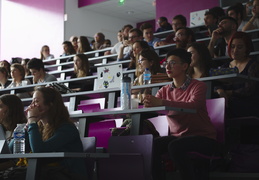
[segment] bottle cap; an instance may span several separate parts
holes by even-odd
[[[131,78],[126,75],[125,75],[122,80],[123,82],[127,82],[130,83],[131,82]]]

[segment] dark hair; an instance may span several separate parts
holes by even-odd
[[[172,50],[167,53],[166,58],[167,59],[171,56],[173,55],[179,57],[181,61],[181,62],[186,63],[189,65],[190,65],[191,61],[191,53],[187,52],[185,49],[179,48],[175,48],[177,49]]]
[[[42,60],[41,59],[33,58],[27,63],[27,68],[30,69],[34,69],[38,70],[43,69],[44,71],[44,64]]]
[[[142,32],[146,29],[148,29],[152,28],[153,30],[153,26],[149,23],[143,23],[140,27],[140,29]]]
[[[0,67],[0,72],[4,74],[6,78],[7,80],[9,76],[7,69],[4,67]]]
[[[222,16],[224,17],[221,17],[219,22],[222,22],[220,21],[227,19],[225,20],[230,20],[232,23],[236,25],[236,30],[238,28],[238,24],[237,20],[231,17],[227,16]]]
[[[80,43],[80,47],[78,44],[78,53],[82,53],[87,52],[92,50],[89,42],[86,36],[81,36],[79,37]]]
[[[231,45],[234,39],[241,39],[243,40],[246,47],[246,56],[248,57],[250,53],[250,52],[254,50],[253,45],[251,38],[247,33],[243,32],[240,32],[238,31],[234,33],[229,41],[228,48],[228,53],[230,57],[231,58],[232,58],[231,55]]]
[[[197,52],[200,58],[199,61],[199,65],[198,65],[200,70],[201,70],[203,74],[202,75],[203,77],[208,76],[209,76],[209,71],[211,64],[212,59],[209,51],[207,47],[204,43],[192,42],[194,43],[189,44],[188,48],[190,47],[194,48]],[[194,72],[194,70],[191,66],[189,69],[189,74],[191,77]]]
[[[77,77],[84,77],[89,75],[90,73],[90,68],[89,61],[87,55],[83,54],[76,54],[75,57],[79,57],[77,58],[81,59],[82,63],[82,69],[80,72],[78,68],[77,70],[75,66],[74,67],[74,72],[75,72]]]
[[[181,15],[178,15],[174,16],[173,20],[180,20],[183,25],[186,26],[187,24],[187,22],[186,17],[180,14]]]
[[[216,6],[217,7],[210,8],[209,11],[215,14],[217,18],[218,19],[219,19],[224,16],[225,16],[225,12],[223,8]]]
[[[61,44],[63,45],[67,45],[68,49],[68,51],[69,55],[76,54],[76,52],[71,42],[69,41],[65,41]]]
[[[187,37],[190,37],[191,35],[191,42],[196,42],[195,36],[193,30],[187,27],[181,27],[177,29],[176,32],[181,29],[184,29]]]
[[[163,17],[158,18],[163,21],[168,22],[168,19],[166,17],[162,16]]]
[[[10,73],[10,69],[11,65],[7,60],[3,60],[1,61],[0,62],[1,63],[5,63],[7,65],[7,69],[9,75]]]
[[[206,16],[209,15],[213,16],[213,18],[218,20],[218,17],[215,13],[210,11],[206,11],[204,15]]]
[[[140,29],[136,28],[132,28],[129,32],[129,33],[136,32],[138,36],[143,36],[143,33]]]
[[[124,29],[128,28],[132,29],[134,27],[132,25],[128,24],[126,25],[124,25],[122,29],[122,33],[124,30]]]
[[[133,52],[133,50],[130,55],[131,61],[128,67],[130,68],[128,69],[134,69],[136,68],[136,64],[139,57],[139,53],[136,57],[134,57]],[[150,47],[146,41],[141,40],[137,40],[137,41],[133,43],[133,45],[137,43],[141,46],[142,50],[149,49],[150,49]]]
[[[155,75],[156,74],[159,72],[161,72],[160,61],[160,59],[156,52],[153,50],[147,49],[145,49],[141,51],[140,54],[142,56],[148,60],[148,61],[153,63],[150,69],[151,74]]]
[[[7,130],[13,132],[17,124],[24,123],[26,123],[27,122],[24,111],[24,107],[20,98],[15,95],[9,94],[5,94],[0,96],[0,101],[1,99],[2,103],[8,107],[7,112],[6,112],[4,117],[1,121],[1,123],[4,127]]]
[[[228,16],[228,12],[233,10],[238,16],[239,13],[242,21],[244,17],[244,6],[240,3],[238,3],[234,5],[229,7],[226,11],[226,15]]]
[[[99,32],[95,34],[98,35],[100,37],[100,41],[103,42],[105,40],[105,36],[102,32]]]

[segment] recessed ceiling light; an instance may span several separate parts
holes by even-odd
[[[130,15],[135,13],[133,12],[135,11],[126,11],[126,13]]]

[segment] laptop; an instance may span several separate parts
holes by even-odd
[[[0,127],[0,153],[3,154],[9,154],[11,153],[6,140],[5,132],[1,124]]]
[[[97,90],[101,90],[111,88],[118,88],[121,86],[122,72],[122,68],[123,68],[122,64],[117,64],[115,65],[106,66],[98,67],[97,70],[97,78],[95,82],[95,86],[94,89]]]

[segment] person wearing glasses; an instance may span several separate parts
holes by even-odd
[[[169,31],[167,30],[172,30],[172,27],[170,23],[169,23],[167,18],[165,17],[160,17],[157,22],[157,23],[160,27],[156,30],[156,34],[158,32]]]
[[[136,41],[143,40],[142,30],[141,32],[138,28],[134,28],[129,31],[128,39],[123,41],[121,45],[120,44],[120,48],[118,54],[117,60],[120,61],[124,60],[128,60],[130,59],[130,55],[132,52],[133,45]],[[126,48],[126,53],[125,51]]]
[[[139,54],[139,58],[136,65],[136,73],[135,71],[136,78],[133,83],[133,86],[143,85],[143,74],[146,68],[149,68],[149,72],[150,71],[152,76],[157,74],[161,72],[160,61],[159,57],[155,51],[153,50],[147,49],[143,49]],[[138,98],[139,102],[142,103],[143,97],[144,92],[141,90],[133,90],[132,93],[133,98]]]
[[[212,155],[214,153],[217,144],[216,139],[216,132],[209,118],[206,106],[206,83],[193,79],[186,75],[188,69],[191,62],[191,54],[184,49],[175,49],[167,53],[166,60],[166,72],[169,78],[174,79],[171,83],[163,87],[157,92],[156,96],[146,95],[143,102],[145,107],[169,106],[174,107],[196,109],[197,113],[178,113],[170,110],[167,116],[168,123],[169,125],[170,135],[156,138],[154,139],[153,160],[153,180],[161,180],[165,179],[161,162],[161,155],[168,153],[173,162],[179,170],[183,180],[192,180],[196,179],[203,180],[208,179],[209,170],[205,168],[198,169],[191,161],[188,155],[188,152],[196,152],[208,155]]]
[[[174,37],[175,39],[175,33],[178,28],[182,27],[186,27],[187,23],[186,17],[182,15],[177,15],[173,18],[172,23],[172,28],[174,31],[174,32],[168,35],[165,40],[160,41],[154,44],[155,47],[171,44],[175,43]]]
[[[252,16],[251,18],[243,28],[242,31],[252,30],[253,29],[258,29],[259,27],[259,0],[254,0],[253,5],[252,12]]]

